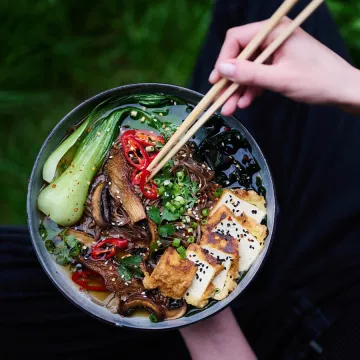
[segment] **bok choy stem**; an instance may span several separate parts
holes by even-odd
[[[113,113],[108,117],[103,120],[96,123],[81,143],[70,166],[56,179],[40,192],[38,199],[38,208],[55,222],[63,226],[69,226],[79,221],[83,213],[85,203],[89,189],[90,183],[100,168],[106,156],[117,133],[117,129],[118,123],[125,111],[123,109]]]

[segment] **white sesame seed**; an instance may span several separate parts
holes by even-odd
[[[117,280],[114,278],[112,278],[112,281],[115,282]]]

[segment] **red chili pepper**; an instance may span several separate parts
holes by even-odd
[[[143,171],[137,170],[139,169],[134,169],[134,171],[132,173],[131,177],[131,181],[132,185],[136,185],[140,184],[140,180],[142,172]]]
[[[104,279],[98,274],[97,273],[90,270],[81,270],[83,271],[78,271],[74,273],[73,272],[72,279],[73,281],[80,286],[85,289],[93,291],[105,291],[107,290],[105,286]],[[90,285],[90,283],[95,283],[93,282],[100,284],[98,285]]]
[[[149,157],[147,153],[141,144],[130,134],[128,134],[129,130],[121,136],[121,140],[124,151],[125,156],[128,161],[131,165],[137,169],[142,170],[146,168],[149,164]],[[137,159],[137,162],[134,162],[133,159]],[[131,153],[132,159],[130,156]]]
[[[128,241],[124,239],[113,238],[109,238],[101,241],[95,244],[92,248],[90,253],[91,257],[97,260],[103,258],[101,257],[104,253],[105,254],[104,259],[108,259],[114,256],[116,252],[116,248],[121,248],[123,249],[127,247],[128,243]]]
[[[153,132],[145,130],[129,130],[124,133],[125,134],[130,135],[134,137],[139,143],[145,146],[152,146],[156,145],[157,141],[163,144],[165,143],[164,138],[161,136],[155,135]]]
[[[157,199],[158,197],[157,191],[157,187],[152,181],[148,182],[147,183],[147,178],[150,174],[150,171],[146,170],[144,170],[141,172],[140,183],[140,189],[144,196],[150,199]]]

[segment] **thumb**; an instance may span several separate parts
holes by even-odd
[[[234,62],[219,63],[218,69],[222,77],[224,77],[236,83],[249,86],[255,86],[275,91],[280,91],[281,86],[280,81],[281,76],[278,70],[273,68],[275,66],[269,65],[257,64],[253,62],[247,61],[238,61]]]

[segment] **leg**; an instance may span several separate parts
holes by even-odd
[[[274,244],[264,267],[255,282],[234,305],[237,309],[241,325],[259,356],[279,358],[285,357],[286,349],[300,348],[297,337],[307,345],[315,335],[297,335],[298,329],[311,328],[319,312],[324,315],[327,324],[320,333],[332,338],[336,328],[329,319],[347,318],[343,309],[335,305],[339,300],[338,293],[345,280],[338,280],[349,268],[354,269],[347,277],[345,289],[352,294],[352,300],[358,296],[357,277],[356,272],[359,267],[360,244],[357,240],[360,234],[360,226],[356,216],[360,211],[360,191],[357,185],[357,178],[360,159],[354,151],[357,147],[360,130],[360,120],[333,108],[309,106],[293,102],[273,93],[266,93],[247,110],[237,112],[236,116],[248,127],[255,137],[269,162],[274,177],[280,210]],[[217,1],[213,21],[194,73],[192,84],[194,89],[204,93],[209,89],[207,78],[212,69],[228,28],[269,18],[282,1],[239,1]],[[343,42],[325,6],[323,6],[303,25],[304,29],[348,60]],[[289,16],[294,17],[309,1],[301,1]],[[312,320],[304,323],[306,313]]]

